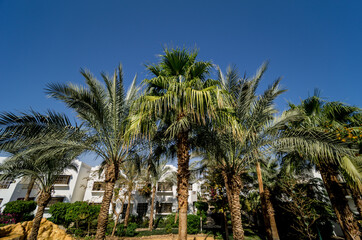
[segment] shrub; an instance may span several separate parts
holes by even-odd
[[[6,225],[8,224],[12,224],[16,223],[16,218],[17,214],[4,213],[0,213],[0,226]]]
[[[167,228],[168,225],[172,227],[170,228],[177,228],[178,226],[178,217],[176,223],[175,223],[174,219],[175,221],[175,215],[177,214],[173,213],[169,215],[165,218],[165,223]]]
[[[147,217],[143,217],[143,218],[142,222],[138,224],[139,227],[144,228],[148,228],[149,224],[149,218]]]
[[[190,234],[195,234],[199,232],[200,228],[200,217],[196,215],[187,215],[187,233]]]
[[[161,216],[160,216],[156,218],[155,221],[154,228],[161,228],[165,227],[166,223],[165,225],[165,221],[163,217]]]
[[[5,205],[5,209],[3,211],[4,214],[14,214],[16,223],[17,222],[22,221],[32,220],[34,217],[31,213],[35,210],[37,205],[35,201],[28,201],[16,200],[18,201],[13,201],[8,203]]]
[[[86,202],[74,202],[76,203],[71,203],[67,209],[65,216],[65,220],[69,222],[75,222],[77,228],[84,229],[82,230],[90,229],[90,228],[92,224],[93,220],[97,219],[98,215],[99,215],[100,207],[99,205],[93,205]]]
[[[129,223],[127,227],[125,235],[129,237],[132,237],[136,235],[136,231],[135,231],[137,227],[138,227],[136,223]]]
[[[65,218],[67,210],[71,205],[71,203],[66,203],[61,202],[51,205],[49,211],[52,216],[48,219],[54,223],[66,226],[71,222],[65,220]]]
[[[122,222],[122,224],[118,223],[116,228],[115,235],[116,236],[125,236],[125,230],[123,224]],[[106,230],[106,234],[107,236],[112,234],[110,233],[112,233],[115,222],[113,219],[110,219],[108,222],[108,224]]]

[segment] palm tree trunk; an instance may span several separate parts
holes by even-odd
[[[353,187],[351,187],[351,191],[354,202],[358,210],[360,217],[361,219],[362,217],[362,197],[361,197],[362,195],[360,191]]]
[[[178,219],[178,216],[179,208],[177,205],[177,209],[175,215],[174,224],[176,224]],[[177,200],[178,203],[178,196],[176,196]]]
[[[274,209],[272,204],[270,200],[270,193],[268,189],[264,190],[262,176],[260,164],[258,161],[256,167],[258,180],[261,203],[264,221],[268,240],[280,240],[278,232],[274,215]]]
[[[130,214],[131,204],[132,186],[131,185],[128,189],[128,202],[125,218],[124,223],[124,227],[127,227],[128,225],[129,218]]]
[[[175,214],[174,224],[178,223],[177,222],[178,216],[178,207],[177,210]]]
[[[229,233],[228,228],[227,215],[225,209],[223,209],[224,224],[225,232],[225,236],[227,240],[229,240]]]
[[[31,177],[29,184],[27,188],[27,191],[25,196],[24,201],[29,201],[29,199],[32,189],[33,189],[36,178],[35,177]]]
[[[357,221],[354,217],[352,212],[349,207],[348,202],[345,196],[343,188],[338,178],[338,170],[337,166],[324,164],[319,164],[318,169],[321,174],[322,178],[330,199],[333,208],[337,217],[339,223],[346,239],[349,240],[360,240],[361,233],[360,233]]]
[[[224,179],[227,196],[230,209],[232,226],[233,235],[233,239],[236,240],[243,240],[244,238],[244,232],[242,224],[241,214],[240,195],[241,184],[241,180],[239,176],[232,173],[227,173],[223,170],[222,169],[222,174]]]
[[[187,221],[188,199],[188,187],[189,183],[188,182],[190,174],[189,171],[189,161],[190,157],[189,153],[188,132],[180,132],[177,137],[177,155],[178,159],[177,182],[178,201],[179,215],[179,223],[178,240],[187,240]]]
[[[41,221],[44,213],[45,208],[49,202],[51,198],[51,193],[42,192],[37,200],[37,204],[38,208],[34,219],[33,222],[31,233],[28,239],[29,240],[36,240],[40,226]]]
[[[122,198],[121,208],[119,213],[116,213],[116,217],[114,225],[111,236],[113,237],[115,233],[119,219],[119,218],[123,211],[125,199],[125,197]]]
[[[118,177],[118,166],[113,165],[115,164],[111,164],[106,167],[105,182],[106,184],[101,207],[100,212],[98,218],[98,222],[96,234],[95,239],[98,240],[103,240],[105,239],[105,235],[108,222],[109,211],[110,205],[112,199],[115,183]]]
[[[156,185],[154,185],[152,189],[152,194],[151,207],[150,212],[149,227],[149,231],[152,231],[153,227],[153,221],[154,207],[154,203],[156,191]]]

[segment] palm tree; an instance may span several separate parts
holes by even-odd
[[[357,186],[361,186],[361,171],[358,171],[353,156],[346,157],[337,157],[332,154],[328,156],[313,158],[312,159],[316,165],[317,169],[321,174],[323,181],[339,223],[346,239],[351,240],[359,240],[361,235],[357,221],[354,217],[352,212],[349,207],[347,199],[345,197],[345,190],[341,185],[339,178],[341,168],[352,179],[353,179]],[[301,110],[305,116],[305,120],[298,123],[306,128],[320,128],[326,131],[335,132],[332,130],[344,126],[356,114],[360,112],[358,108],[345,105],[339,102],[335,102],[325,103],[319,96],[318,90],[314,95],[305,100],[298,106],[291,105],[291,109],[296,108]]]
[[[279,236],[275,218],[274,213],[274,208],[271,201],[270,196],[270,191],[268,187],[264,187],[262,175],[262,170],[260,165],[260,161],[257,161],[256,168],[258,182],[260,198],[261,202],[262,210],[267,233],[268,239],[273,240],[281,239],[279,237]],[[272,166],[268,164],[268,166],[267,164],[268,169],[272,170]]]
[[[129,134],[134,136],[140,133],[146,136],[151,135],[156,132],[156,128],[164,130],[164,137],[176,143],[177,149],[178,168],[177,173],[177,183],[179,214],[179,234],[178,239],[186,240],[187,236],[187,223],[188,195],[189,165],[191,145],[189,140],[194,131],[195,127],[202,125],[211,119],[225,122],[233,122],[228,119],[228,115],[224,114],[222,119],[218,114],[218,110],[225,105],[225,100],[222,93],[218,87],[218,81],[207,79],[207,76],[211,68],[211,62],[196,61],[197,51],[189,52],[184,49],[175,49],[171,50],[165,49],[164,55],[161,55],[161,62],[157,65],[148,65],[147,68],[155,77],[143,80],[146,89],[144,95],[140,97],[134,106],[134,115],[130,123]]]
[[[121,188],[116,188],[114,189],[113,204],[112,202],[113,208],[113,213],[115,216],[116,217],[114,221],[114,226],[111,235],[113,237],[116,231],[116,230],[120,215],[123,213],[124,203],[126,199],[126,196],[123,196],[121,193]],[[121,208],[119,212],[117,214],[116,208],[117,200],[121,200]]]
[[[73,164],[72,160],[81,153],[75,149],[71,151],[64,149],[54,149],[48,144],[56,140],[62,141],[66,139],[69,141],[80,141],[84,136],[82,131],[77,127],[70,127],[70,120],[64,115],[48,111],[46,115],[41,114],[31,110],[30,113],[22,113],[18,115],[13,113],[4,113],[0,115],[0,149],[7,152],[13,153],[9,160],[3,163],[0,168],[3,173],[2,178],[29,177],[34,179],[40,189],[37,199],[37,203],[38,207],[29,239],[36,239],[40,225],[40,222],[46,206],[50,200],[53,186],[58,176],[65,170],[70,168],[77,170],[77,167]]]
[[[151,204],[150,213],[149,228],[150,232],[153,228],[153,220],[154,210],[156,191],[157,183],[162,179],[163,179],[168,175],[169,175],[171,169],[170,167],[165,164],[167,164],[167,160],[165,160],[160,162],[158,161],[153,161],[149,167],[150,171],[150,177],[152,189]]]
[[[74,159],[74,155],[65,154],[62,156],[56,155],[52,158],[44,159],[35,161],[31,161],[32,166],[28,168],[29,164],[25,161],[19,160],[20,157],[18,156],[11,158],[3,163],[0,167],[0,169],[3,173],[2,178],[5,179],[12,179],[18,177],[31,177],[35,179],[39,186],[39,193],[37,199],[37,204],[38,208],[34,219],[32,229],[29,238],[31,240],[37,239],[38,232],[40,225],[41,220],[43,216],[45,208],[49,202],[51,198],[51,194],[56,180],[59,175],[63,173],[67,169],[73,169],[77,171],[77,166],[71,161]]]
[[[101,74],[104,81],[105,86],[100,83],[90,72],[83,70],[81,72],[85,79],[87,87],[77,86],[73,84],[49,84],[46,91],[50,96],[65,103],[68,107],[76,112],[79,120],[82,124],[82,128],[87,131],[86,139],[93,139],[93,141],[87,142],[82,141],[78,142],[72,142],[54,143],[59,147],[83,149],[83,151],[88,151],[93,152],[103,159],[103,165],[105,169],[105,190],[101,207],[98,219],[98,225],[95,239],[101,240],[105,238],[106,227],[108,222],[108,214],[115,184],[119,176],[120,166],[127,156],[128,151],[133,147],[124,140],[124,133],[126,130],[126,123],[131,103],[136,96],[137,91],[134,79],[127,94],[124,92],[122,67],[120,65],[115,71],[113,76],[109,76],[103,73]]]
[[[232,218],[234,239],[243,239],[244,235],[241,218],[240,203],[240,190],[242,186],[241,174],[249,169],[251,164],[257,163],[259,159],[266,158],[266,155],[272,154],[274,150],[290,151],[297,149],[301,151],[312,158],[319,156],[327,156],[336,155],[339,159],[346,154],[351,154],[351,151],[343,144],[338,143],[331,135],[317,129],[295,129],[286,131],[288,125],[298,120],[303,116],[297,111],[293,111],[285,112],[278,117],[275,116],[276,111],[273,105],[275,98],[285,91],[279,89],[279,83],[280,79],[276,80],[261,96],[256,95],[256,90],[263,74],[266,69],[266,64],[264,64],[253,78],[244,80],[239,78],[235,70],[230,69],[225,77],[220,70],[219,75],[222,82],[223,88],[229,91],[232,101],[234,114],[241,127],[243,134],[238,138],[231,137],[232,129],[221,131],[215,128],[209,128],[208,138],[206,132],[199,141],[203,140],[210,158],[216,162],[222,173],[224,180],[226,189]],[[273,234],[268,237],[272,239],[277,235]],[[263,214],[267,214],[273,212],[268,210]],[[271,219],[270,216],[265,216],[264,219]]]
[[[124,227],[127,227],[129,219],[131,207],[132,193],[134,189],[136,181],[140,178],[141,170],[142,172],[142,167],[138,164],[132,161],[129,160],[124,162],[121,166],[121,171],[119,179],[119,184],[122,186],[126,186],[127,190],[126,189],[127,199],[128,203],[126,211],[124,223]]]

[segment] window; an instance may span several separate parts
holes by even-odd
[[[193,184],[189,184],[188,189],[188,190],[192,191],[192,188]]]
[[[92,190],[95,191],[104,191],[105,189],[105,182],[95,182],[94,181]]]
[[[148,207],[148,203],[138,203],[137,208],[137,212],[139,217],[140,216],[144,217],[146,215]]]
[[[64,197],[51,197],[51,198],[47,206],[48,207],[49,207],[54,204],[59,202],[63,202],[64,201]]]
[[[55,184],[69,184],[70,178],[72,176],[68,175],[58,175],[54,183]]]
[[[158,185],[158,191],[172,191],[172,183],[164,182],[159,182]]]
[[[0,198],[0,205],[2,203],[3,199],[4,198]]]
[[[156,212],[159,213],[171,213],[172,211],[172,203],[159,203],[161,204],[157,204],[156,207]]]
[[[125,217],[128,205],[127,203],[124,203],[123,207],[122,216],[121,218],[124,219]],[[130,214],[132,214],[133,204],[131,204],[130,207]]]
[[[9,188],[11,183],[13,183],[13,179],[3,179],[5,180],[0,180],[0,189],[7,189]]]

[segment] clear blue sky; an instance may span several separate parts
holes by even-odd
[[[125,1],[119,0],[95,1],[91,0],[77,1],[0,0],[0,111],[23,111],[31,108],[41,111],[48,109],[65,112],[74,117],[62,104],[46,97],[43,89],[48,82],[71,82],[84,84],[78,69],[87,68],[98,76],[101,71],[112,72],[120,61],[124,66],[126,86],[137,72],[139,82],[148,75],[143,64],[157,61],[157,55],[161,53],[164,46],[198,47],[200,60],[209,60],[225,69],[230,64],[235,64],[242,73],[253,74],[263,61],[270,60],[270,64],[261,87],[263,89],[279,76],[283,77],[282,84],[288,91],[277,100],[279,109],[285,109],[287,100],[296,103],[312,94],[315,87],[321,89],[323,97],[330,101],[337,100],[361,107],[362,71],[362,2],[333,0],[324,1],[306,0],[299,1],[281,0],[196,1]]]

